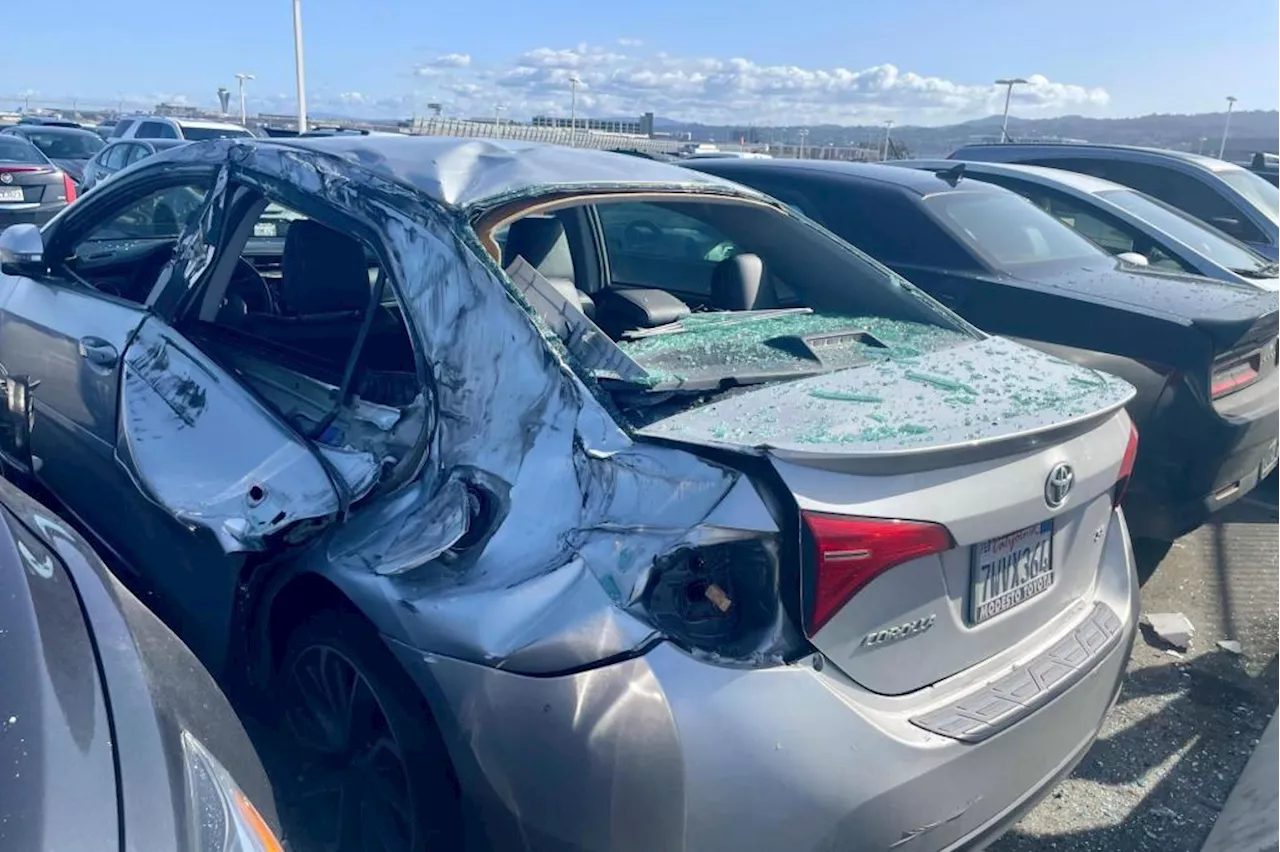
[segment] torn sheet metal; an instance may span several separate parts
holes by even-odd
[[[125,354],[121,395],[121,419],[117,455],[144,493],[186,525],[208,527],[226,552],[264,550],[267,539],[299,521],[333,516],[339,509],[338,497],[323,467],[312,451],[275,423],[274,417],[237,384],[223,381],[202,356],[154,318],[145,321]],[[324,452],[355,494],[363,494],[377,482],[378,462],[371,454],[326,447]]]
[[[324,545],[305,550],[294,569],[322,573],[343,589],[386,635],[423,650],[527,672],[553,671],[634,650],[654,634],[653,628],[623,609],[635,598],[657,556],[679,546],[731,490],[739,474],[679,450],[634,442],[567,366],[549,331],[476,241],[464,217],[423,199],[423,193],[454,207],[571,176],[601,182],[653,180],[669,188],[705,186],[749,198],[756,194],[718,180],[664,165],[549,147],[450,140],[379,140],[377,162],[342,138],[253,143],[201,143],[164,153],[165,161],[232,159],[232,178],[266,191],[273,201],[330,205],[375,234],[435,394],[435,414],[425,413],[426,459],[405,486],[358,502],[346,522],[331,527]],[[142,376],[148,367],[140,361],[127,389],[142,416],[127,436],[148,491],[182,517],[217,527],[228,546],[260,541],[263,530],[237,500],[255,472],[278,478],[295,515],[316,516],[339,508],[317,465],[277,435],[238,437],[231,458],[218,459],[218,470],[238,471],[201,490],[190,483],[208,481],[191,436],[215,419],[228,434],[272,419],[235,416],[232,389],[207,388],[204,412],[194,427],[166,412],[168,404]],[[275,438],[275,454],[263,453],[266,439]]]

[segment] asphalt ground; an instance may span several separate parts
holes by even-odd
[[[1280,587],[1277,582],[1277,513],[1274,480],[1225,511],[1217,519],[1174,543],[1159,561],[1142,590],[1143,613],[1184,613],[1196,630],[1187,653],[1172,650],[1147,627],[1138,638],[1122,693],[1095,745],[1074,774],[989,850],[993,852],[1041,852],[1055,850],[1111,852],[1198,852],[1277,706],[1277,667]],[[1218,640],[1239,641],[1241,654],[1220,648]]]

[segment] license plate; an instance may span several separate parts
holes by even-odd
[[[971,567],[971,586],[969,620],[970,624],[979,624],[1020,605],[1049,589],[1054,581],[1052,554],[1052,520],[1046,521],[974,546]]]
[[[25,199],[22,187],[0,187],[0,202],[21,202]]]
[[[1259,479],[1264,479],[1276,468],[1278,457],[1278,446],[1280,446],[1280,440],[1271,441],[1260,465]]]
[[[261,238],[273,238],[277,236],[277,228],[275,223],[269,222],[260,222],[254,224],[254,236]]]

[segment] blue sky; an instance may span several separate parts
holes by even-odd
[[[1065,2],[994,0],[852,0],[643,0],[489,0],[485,2],[302,0],[309,108],[357,115],[404,116],[440,100],[449,115],[491,115],[499,102],[516,118],[544,112],[568,114],[571,75],[579,76],[579,114],[632,115],[647,109],[672,118],[762,124],[879,122],[946,124],[1000,111],[1002,95],[990,82],[1000,76],[1021,76],[1033,81],[1014,96],[1014,114],[1035,117],[1076,113],[1101,116],[1221,110],[1227,93],[1240,97],[1239,109],[1275,109],[1280,101],[1280,7],[1275,0],[1219,0],[1209,14],[1188,0],[1072,0]],[[201,5],[177,0],[132,0],[122,3],[59,0],[51,3],[7,4],[5,32],[49,34],[5,40],[0,59],[0,108],[11,108],[28,91],[33,105],[80,99],[84,104],[150,106],[160,98],[214,106],[219,84],[234,89],[237,70],[257,75],[248,88],[249,111],[288,112],[294,108],[291,0],[225,0]]]

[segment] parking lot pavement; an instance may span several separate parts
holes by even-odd
[[[1047,850],[1114,852],[1198,852],[1277,706],[1278,599],[1277,568],[1277,515],[1274,491],[1235,504],[1221,518],[1176,542],[1143,590],[1143,613],[1185,613],[1197,630],[1187,654],[1172,653],[1148,628],[1139,636],[1122,694],[1097,743],[1071,778],[991,848],[992,852],[1043,852]],[[1239,641],[1241,654],[1219,647],[1218,640]]]

